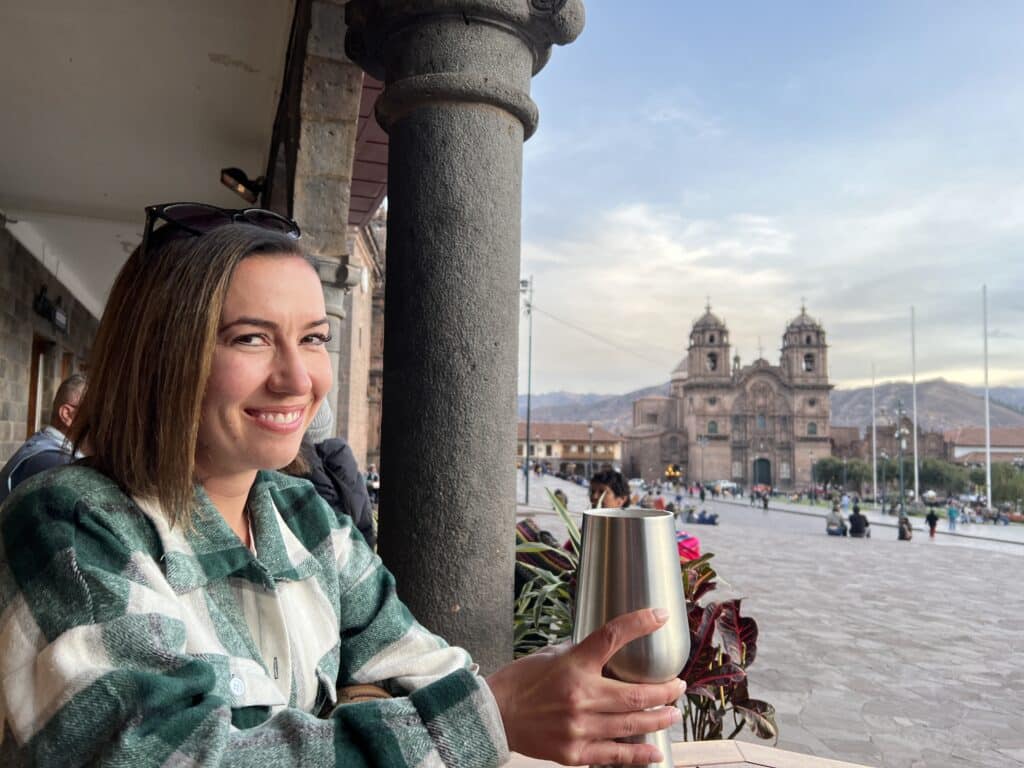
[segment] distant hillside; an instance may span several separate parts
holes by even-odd
[[[613,432],[620,433],[632,427],[632,402],[638,398],[650,395],[668,395],[670,383],[666,383],[637,390],[621,395],[576,395],[569,393],[556,393],[549,395],[533,395],[531,405],[531,420],[539,422],[584,422],[593,420],[597,424]],[[519,395],[519,419],[524,420],[526,416],[526,395]],[[542,398],[547,398],[542,405],[538,405]]]
[[[632,428],[632,403],[638,398],[649,395],[668,395],[668,382],[619,395],[577,394],[563,392],[532,395],[531,420],[538,422],[585,422],[590,420],[614,432],[620,433]],[[923,429],[941,431],[963,426],[981,426],[984,422],[984,400],[981,388],[970,388],[954,382],[937,379],[917,383],[918,419]],[[834,390],[831,395],[832,423],[838,426],[869,427],[871,420],[871,387]],[[990,390],[991,424],[995,427],[1024,426],[1024,387],[997,387]],[[894,413],[897,399],[901,399],[908,415],[912,406],[911,384],[907,382],[887,382],[876,386],[876,404],[888,413]],[[525,419],[525,395],[519,395],[519,418]]]
[[[1024,387],[989,387],[990,402],[998,402],[1024,414]],[[970,387],[971,391],[983,398],[985,390],[981,387]]]
[[[918,422],[925,431],[941,431],[964,426],[979,426],[984,424],[984,397],[963,385],[941,379],[936,379],[917,383]],[[832,423],[838,426],[868,426],[871,422],[871,387],[863,387],[849,390],[835,389],[831,395]],[[888,414],[894,413],[897,399],[902,400],[905,412],[910,413],[912,406],[912,385],[907,382],[887,382],[876,387],[876,402],[880,410],[883,406]],[[991,426],[998,427],[1024,426],[1024,414],[990,398]]]

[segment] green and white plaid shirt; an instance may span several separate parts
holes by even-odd
[[[26,481],[0,510],[0,766],[98,765],[132,766],[498,766],[509,754],[496,702],[466,653],[423,629],[396,596],[393,578],[345,516],[339,520],[306,481],[261,471],[249,497],[255,556],[235,535],[202,491],[191,530],[170,529],[155,503],[129,499],[112,480],[84,466],[71,466]],[[336,707],[336,687],[356,683],[377,683],[399,697]]]

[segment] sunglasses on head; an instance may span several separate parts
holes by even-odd
[[[154,232],[162,232],[167,226],[194,236],[201,236],[220,227],[234,223],[241,223],[280,233],[297,240],[302,234],[297,224],[289,218],[268,210],[256,208],[238,209],[226,209],[202,203],[179,202],[146,207],[146,224],[141,248],[144,254]],[[159,222],[163,222],[163,226],[158,227]]]

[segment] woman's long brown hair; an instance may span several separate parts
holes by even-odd
[[[287,236],[247,225],[226,225],[200,237],[178,236],[167,227],[152,236],[146,254],[136,249],[117,276],[103,314],[89,360],[89,383],[70,432],[73,441],[90,455],[91,466],[116,480],[129,495],[156,498],[171,525],[189,524],[195,496],[194,483],[195,455],[203,398],[216,343],[223,303],[235,267],[245,258],[254,255],[296,255],[307,258],[298,243]]]

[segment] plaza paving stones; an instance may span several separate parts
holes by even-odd
[[[1024,765],[1024,653],[1024,547],[1013,544],[998,552],[947,537],[939,544],[919,534],[910,542],[897,542],[894,530],[879,527],[868,541],[825,536],[820,520],[736,505],[707,504],[722,516],[720,526],[691,526],[722,578],[717,598],[743,597],[743,613],[757,619],[760,633],[756,660],[749,669],[750,694],[776,705],[780,748],[851,762],[895,768],[1016,768]],[[543,481],[569,492],[571,510],[586,508],[585,489],[555,480]],[[542,526],[563,532],[556,518],[542,509],[535,512]],[[531,487],[531,502],[546,505],[546,496]]]

